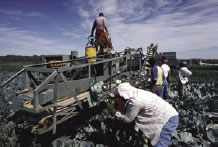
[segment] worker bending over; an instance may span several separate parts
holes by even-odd
[[[151,142],[152,145],[156,147],[167,147],[169,144],[173,133],[176,129],[178,126],[179,121],[178,112],[167,102],[163,99],[156,95],[151,92],[140,89],[138,89],[132,86],[128,83],[122,83],[113,91],[114,95],[119,97],[119,96],[123,98],[126,102],[126,112],[124,113],[119,112],[119,111],[115,113],[116,117],[121,120],[128,123],[132,122],[134,119],[136,124],[139,128],[144,134]]]

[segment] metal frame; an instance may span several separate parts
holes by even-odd
[[[108,81],[111,87],[113,78],[121,74],[129,74],[133,70],[132,66],[133,55],[129,54],[125,54],[118,57],[115,57],[108,59],[101,56],[85,58],[73,59],[71,60],[51,63],[47,63],[31,65],[26,66],[2,84],[1,87],[3,87],[13,80],[15,78],[21,74],[25,75],[24,76],[23,87],[26,88],[31,88],[31,82],[33,86],[31,90],[32,97],[19,96],[21,95],[17,94],[13,99],[12,109],[16,109],[25,111],[31,113],[39,114],[50,109],[54,110],[50,114],[52,115],[53,119],[52,125],[47,128],[38,128],[39,135],[53,129],[53,134],[57,133],[56,132],[56,125],[61,123],[74,116],[79,113],[75,111],[75,106],[79,106],[80,109],[83,109],[82,104],[83,102],[87,102],[90,97],[89,93],[85,96],[87,97],[80,100],[76,97],[79,94],[89,90],[89,86],[94,82],[101,81]],[[76,69],[80,69],[83,68],[88,68],[88,77],[83,79],[76,80],[72,80],[68,81],[66,75],[65,77],[64,72],[69,72]],[[103,72],[103,76],[91,77],[92,67],[100,64],[108,64],[106,70],[111,69],[106,76]],[[75,103],[62,111],[60,111],[57,105],[58,101],[61,101],[67,97],[74,97]],[[42,106],[40,101],[41,95],[47,89],[52,89],[50,93],[50,97],[53,97],[47,101],[49,102]],[[54,69],[45,67],[50,64],[55,64],[58,63],[66,63],[64,67]],[[41,82],[37,81],[37,79],[34,75],[34,72],[44,75],[48,75],[45,80]],[[76,61],[86,61],[92,58],[96,58],[96,62],[90,63],[84,63],[77,65],[71,64]],[[29,108],[23,107],[24,101],[32,101],[33,108]],[[118,66],[118,71],[117,71],[117,65],[114,63],[120,63],[121,59],[124,63],[123,67]],[[127,71],[128,64],[127,63],[128,57],[131,63],[130,66],[130,71]],[[141,68],[142,59],[138,62],[140,63],[139,67]],[[60,95],[67,92],[67,96],[62,96]],[[60,119],[58,119],[58,116],[64,116]],[[115,70],[114,74],[112,70]],[[112,66],[116,66],[115,68]],[[82,86],[79,88],[77,87]]]

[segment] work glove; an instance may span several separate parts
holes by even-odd
[[[113,104],[111,103],[110,103],[109,99],[105,98],[104,100],[107,105],[107,106],[111,111],[113,115],[115,114],[117,110],[115,109]]]
[[[110,98],[115,98],[115,95],[112,93],[110,93],[108,94]]]
[[[119,118],[121,117],[121,114],[118,110],[115,114],[116,117]]]

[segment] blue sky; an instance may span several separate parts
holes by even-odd
[[[138,48],[143,47],[145,53],[147,47],[151,42],[159,45],[158,52],[169,51],[177,51],[177,58],[209,58],[218,59],[218,0],[0,0],[0,55],[6,55],[10,54],[19,55],[63,54],[70,54],[70,50],[77,50],[80,56],[83,56],[88,37],[94,20],[99,12],[103,12],[107,20],[109,31],[115,51],[120,51],[128,47]]]

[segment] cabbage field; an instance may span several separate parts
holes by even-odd
[[[136,147],[149,147],[150,143],[134,123],[128,124],[121,122],[114,117],[103,101],[99,104],[87,111],[83,112],[78,116],[70,121],[60,126],[57,131],[57,135],[52,135],[50,132],[42,136],[37,136],[28,132],[25,128],[27,122],[21,123],[14,120],[16,113],[7,107],[8,101],[11,96],[14,89],[21,89],[21,84],[22,77],[15,80],[0,93],[0,147],[28,146],[75,147],[129,147],[127,146]],[[179,98],[176,90],[177,84],[175,80],[171,82],[169,90],[170,90],[169,94],[170,98],[167,101],[171,104],[178,110],[180,119],[179,127],[173,136],[170,146],[173,147],[215,147],[215,134],[214,123],[218,123],[218,122],[214,116],[214,111],[217,111],[217,107],[218,93],[218,84],[215,82],[216,76],[208,81],[202,70],[202,77],[199,71],[193,74],[193,76],[187,86],[186,95],[183,99]],[[14,73],[4,72],[0,72],[0,84],[6,79],[7,79]],[[137,83],[137,77],[133,77],[131,81],[133,85]],[[146,83],[139,85],[139,88],[146,89]],[[101,94],[96,98],[101,99]]]

